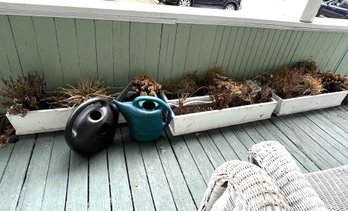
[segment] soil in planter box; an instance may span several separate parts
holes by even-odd
[[[192,105],[180,107],[172,107],[172,109],[175,115],[182,115],[191,113],[195,113],[199,112],[208,111],[214,110],[216,108],[215,103],[210,103],[210,104]]]
[[[15,135],[15,131],[13,127],[4,114],[3,114],[1,115],[0,116],[0,148],[1,148],[7,145],[7,144],[14,143],[18,141],[18,137]]]

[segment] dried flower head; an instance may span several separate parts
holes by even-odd
[[[156,96],[156,93],[161,90],[161,85],[154,80],[152,80],[148,74],[146,74],[142,76],[137,76],[133,78],[133,92],[134,90],[137,94],[142,96],[143,95]]]

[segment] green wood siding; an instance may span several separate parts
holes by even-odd
[[[183,24],[169,24],[90,20],[63,18],[12,16],[0,15],[0,73],[2,77],[16,76],[24,74],[30,71],[37,71],[45,76],[47,89],[51,90],[67,83],[74,84],[80,78],[104,78],[110,86],[125,86],[130,79],[136,75],[147,73],[160,82],[181,77],[185,73],[197,72],[200,76],[208,69],[214,67],[221,67],[236,78],[241,80],[253,77],[261,72],[273,71],[282,66],[292,64],[303,59],[314,59],[322,71],[331,70],[346,76],[348,69],[348,33],[267,29],[231,26],[222,26]]]

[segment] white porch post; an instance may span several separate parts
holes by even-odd
[[[321,0],[308,0],[307,4],[304,10],[300,19],[301,22],[312,23],[314,18],[316,15],[320,6],[323,1]]]

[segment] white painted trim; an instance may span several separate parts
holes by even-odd
[[[348,32],[348,20],[315,18],[312,24],[300,22],[294,18],[283,16],[277,16],[267,13],[259,13],[255,15],[238,12],[234,12],[217,9],[186,8],[171,6],[134,3],[125,3],[96,0],[37,0],[0,0],[0,14],[7,15],[33,16],[50,17],[78,18],[83,19],[110,20],[120,21],[143,22],[172,24],[181,23],[212,25],[222,25],[241,26],[263,28],[314,31],[333,31]]]
[[[310,23],[312,23],[320,7],[320,6],[323,1],[321,0],[308,0],[305,8],[300,19],[301,22]]]

